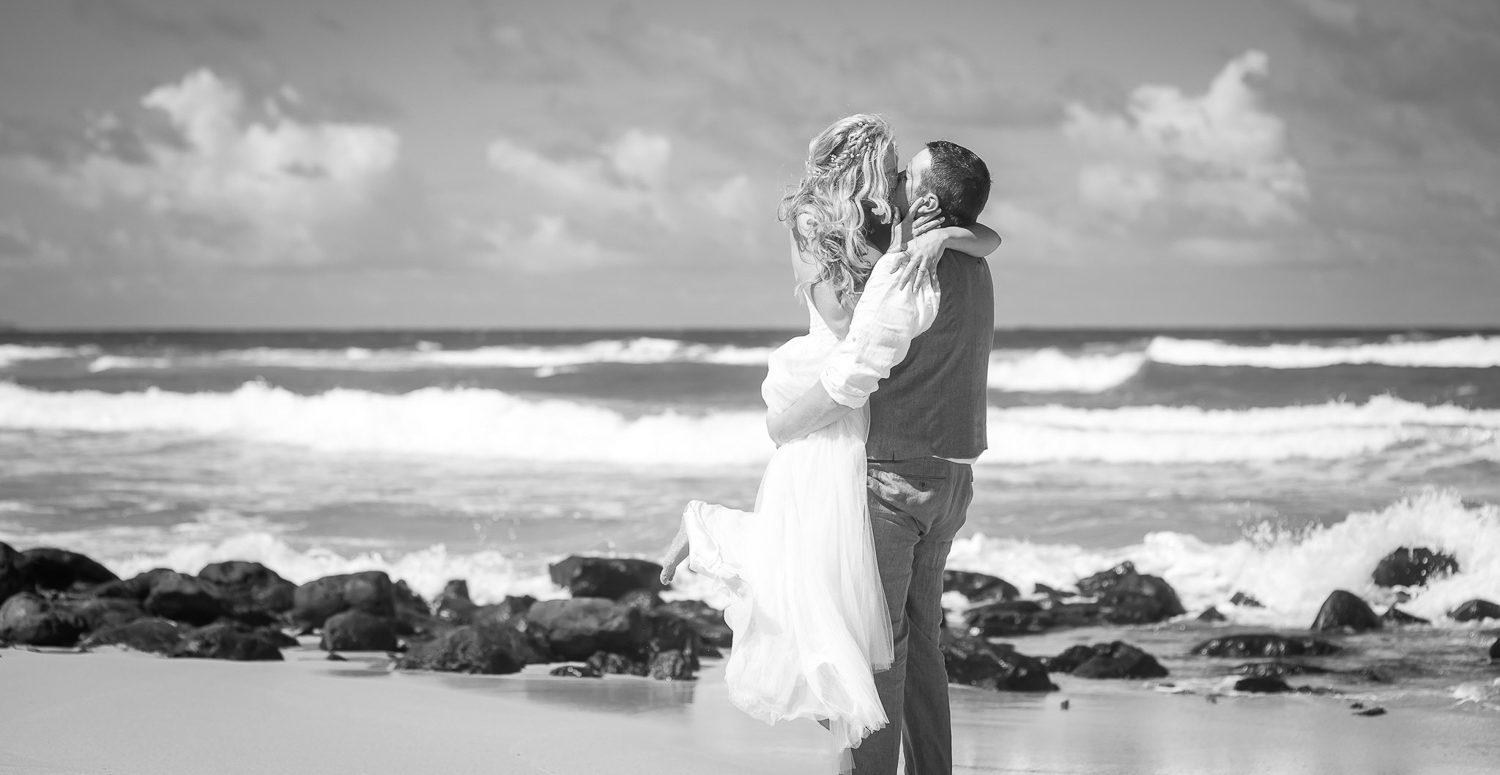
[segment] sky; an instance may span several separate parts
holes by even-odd
[[[995,181],[983,220],[1006,240],[992,259],[999,327],[1223,326],[1500,326],[1500,4],[1492,0],[952,0],[937,2],[445,0],[3,0],[0,4],[0,320],[35,328],[178,327],[788,327],[806,319],[793,297],[787,235],[775,207],[800,172],[809,138],[841,115],[876,111],[894,123],[903,159],[939,137],[967,145],[987,160]]]

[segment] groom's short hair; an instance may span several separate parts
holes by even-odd
[[[946,140],[938,140],[925,144],[931,156],[931,165],[924,178],[925,187],[937,196],[938,202],[950,225],[973,226],[987,203],[991,185],[991,178],[986,164],[978,155],[968,149]]]

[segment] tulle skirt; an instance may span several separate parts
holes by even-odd
[[[875,688],[872,672],[888,669],[893,659],[889,615],[877,567],[866,501],[865,414],[857,411],[814,434],[782,446],[773,455],[764,474],[753,513],[693,500],[684,512],[690,544],[689,567],[720,582],[731,595],[724,615],[735,636],[725,670],[731,702],[748,714],[769,724],[792,718],[827,721],[836,745],[846,752],[888,722]]]

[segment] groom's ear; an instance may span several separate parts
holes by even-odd
[[[934,193],[927,193],[917,199],[912,205],[911,209],[914,214],[919,216],[937,213],[940,209],[938,198]]]

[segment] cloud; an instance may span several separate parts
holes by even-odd
[[[18,218],[9,216],[0,218],[0,268],[34,268],[60,265],[68,262],[70,257],[66,248],[54,241],[36,233]]]
[[[1123,112],[1099,111],[1077,102],[1068,105],[1062,133],[1088,158],[1078,175],[1078,193],[1087,205],[1129,219],[1138,219],[1161,210],[1180,209],[1231,217],[1252,226],[1296,219],[1298,205],[1309,197],[1304,168],[1288,152],[1285,121],[1263,108],[1252,79],[1265,77],[1270,69],[1267,55],[1251,50],[1228,63],[1202,95],[1188,95],[1172,85],[1144,85],[1134,89]]]
[[[155,88],[141,100],[143,116],[133,123],[109,113],[92,120],[85,133],[85,151],[63,161],[22,165],[30,177],[58,190],[81,206],[95,209],[119,205],[137,208],[160,226],[171,228],[180,244],[195,243],[203,249],[188,253],[233,264],[318,263],[336,259],[323,243],[371,207],[400,160],[400,136],[382,126],[329,122],[302,122],[286,117],[281,106],[287,97],[267,99],[259,106],[237,85],[201,69],[174,83]]]
[[[671,141],[664,136],[632,128],[590,154],[567,158],[553,158],[507,137],[499,137],[489,143],[485,155],[491,167],[525,189],[538,192],[570,207],[599,212],[620,212],[628,214],[648,212],[660,213],[658,197],[662,193],[671,154]]]
[[[257,42],[265,38],[265,28],[256,20],[237,11],[223,8],[214,8],[179,14],[172,14],[141,6],[128,0],[72,0],[72,10],[82,20],[98,25],[107,31],[139,32],[181,41],[189,41],[206,37],[214,37],[242,42]]]
[[[467,232],[471,255],[476,263],[532,273],[560,273],[628,261],[628,256],[617,249],[609,248],[577,232],[565,216],[542,215],[533,217],[528,227],[517,227],[507,222],[485,225],[464,224],[459,227]]]

